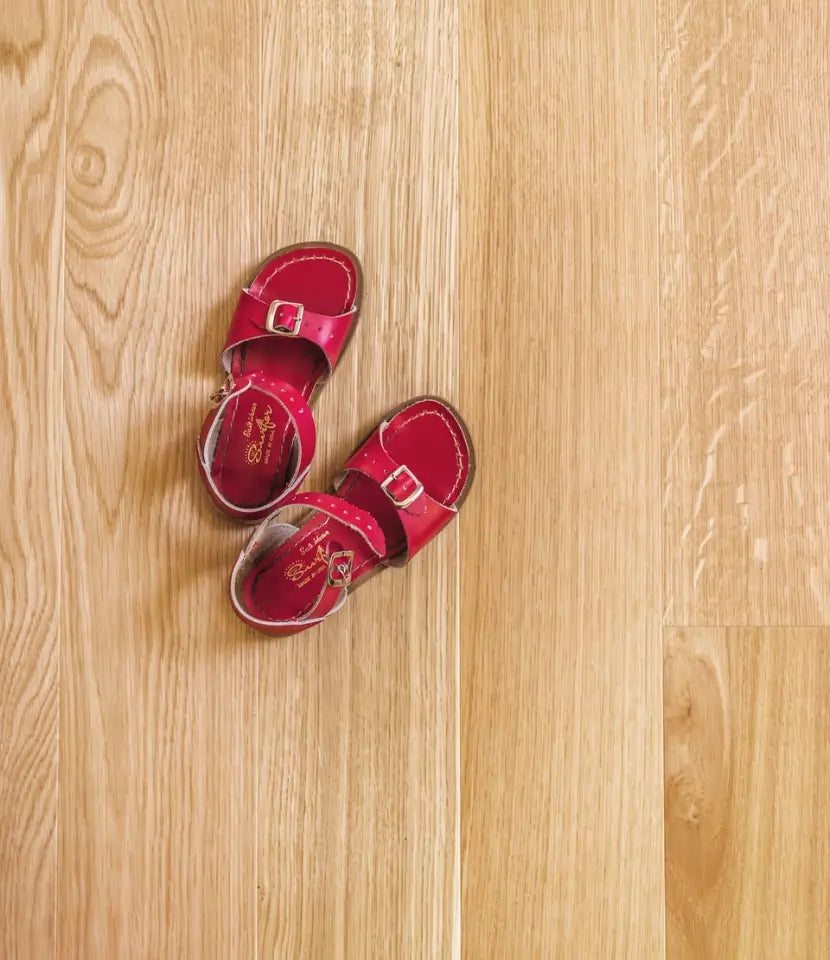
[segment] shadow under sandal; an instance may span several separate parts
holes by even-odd
[[[346,249],[329,244],[317,243],[285,247],[262,263],[240,297],[221,357],[227,382],[212,398],[218,405],[208,413],[196,445],[201,476],[218,510],[236,519],[254,523],[266,516],[298,487],[307,474],[315,451],[316,431],[311,406],[316,391],[327,381],[354,331],[361,293],[361,269],[355,256]]]
[[[442,399],[427,397],[413,400],[390,414],[358,449],[335,478],[333,494],[311,493],[298,495],[263,521],[238,559],[231,576],[230,591],[233,607],[243,621],[262,632],[278,636],[293,634],[317,625],[344,607],[350,592],[385,566],[403,566],[457,515],[474,477],[474,455],[468,431],[457,412]]]

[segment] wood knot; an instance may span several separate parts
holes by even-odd
[[[106,158],[103,150],[89,144],[81,144],[76,148],[72,157],[71,165],[72,173],[76,180],[85,186],[92,188],[100,186],[104,179],[106,171]]]

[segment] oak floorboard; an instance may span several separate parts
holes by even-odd
[[[666,630],[664,674],[665,732],[665,819],[667,903],[667,955],[670,960],[717,960],[728,957],[776,960],[783,957],[814,958],[830,956],[830,836],[824,807],[830,788],[830,712],[827,705],[826,679],[830,673],[830,631],[817,629],[751,629],[689,628]]]
[[[57,957],[170,958],[254,957],[256,953],[255,719],[256,647],[231,612],[225,595],[227,572],[241,543],[241,531],[215,515],[199,482],[193,443],[217,382],[218,360],[239,270],[255,241],[255,145],[250,136],[258,85],[251,70],[258,10],[252,2],[151,4],[141,1],[72,0],[68,5],[66,288],[66,333],[64,348],[63,536]]]
[[[664,506],[664,622],[668,625],[830,625],[830,558],[826,546],[830,530],[830,406],[830,331],[826,310],[830,299],[830,192],[826,146],[830,139],[830,61],[826,55],[830,10],[827,4],[801,0],[770,4],[763,2],[659,0],[659,59],[660,334],[662,347],[662,459]]]
[[[5,960],[42,960],[54,954],[58,744],[58,694],[60,614],[61,468],[63,293],[62,253],[64,210],[64,24],[60,2],[24,0],[0,8],[0,323],[3,338],[0,362],[0,448],[7,475],[6,499],[0,514],[0,956]]]
[[[655,10],[651,3],[558,0],[468,3],[461,13],[460,192],[461,399],[479,448],[479,481],[461,519],[461,792],[463,953],[470,960],[509,957],[662,958],[664,954],[662,808],[659,453],[656,191]]]

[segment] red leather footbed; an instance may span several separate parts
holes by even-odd
[[[224,496],[237,506],[252,507],[267,503],[285,487],[289,478],[293,432],[290,420],[283,408],[265,393],[252,389],[227,403],[211,469],[211,477]],[[331,316],[346,312],[354,306],[358,281],[357,266],[347,254],[337,249],[322,246],[299,248],[275,255],[262,266],[249,286],[252,293],[264,301],[279,299],[303,304],[310,311]],[[233,377],[259,370],[276,379],[290,383],[308,399],[327,370],[327,364],[320,350],[307,341],[297,338],[274,336],[251,341],[235,349],[230,363]]]
[[[243,586],[244,606],[257,618],[274,621],[293,620],[305,615],[314,605],[324,587],[327,570],[326,560],[330,552],[349,549],[354,552],[352,584],[403,551],[405,545],[396,509],[375,481],[351,472],[337,492],[339,497],[368,512],[377,520],[387,539],[386,555],[379,559],[370,552],[361,536],[337,520],[324,515],[312,514],[293,536],[271,552],[261,556],[248,575]],[[410,467],[432,497],[447,506],[455,505],[466,488],[471,464],[471,454],[464,430],[451,410],[432,398],[415,401],[394,415],[384,434],[385,447],[395,460]],[[315,617],[325,614],[337,598],[331,596],[327,608],[321,605],[314,613]]]

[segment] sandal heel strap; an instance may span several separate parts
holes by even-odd
[[[289,498],[307,476],[316,449],[316,427],[311,409],[305,396],[290,384],[256,372],[230,382],[212,416],[212,420],[206,433],[197,445],[202,475],[211,495],[224,510],[239,519],[259,520],[264,514],[270,513]],[[293,441],[297,447],[294,466],[284,489],[276,496],[264,504],[252,507],[243,507],[228,500],[218,488],[212,476],[211,465],[222,426],[224,413],[229,403],[252,388],[265,393],[283,408],[287,415],[294,431]]]
[[[322,622],[342,608],[348,596],[353,570],[353,554],[349,551],[337,551],[329,555],[326,579],[316,600],[307,613],[301,618],[282,621],[268,621],[257,618],[246,609],[242,596],[242,584],[246,572],[264,547],[289,538],[297,529],[294,525],[281,524],[279,515],[290,509],[304,508],[327,515],[359,534],[372,554],[379,559],[384,556],[386,549],[385,537],[375,518],[369,513],[334,495],[319,493],[306,493],[296,495],[273,511],[257,529],[240,555],[231,576],[230,591],[233,605],[238,615],[249,625],[275,635],[289,634]]]

